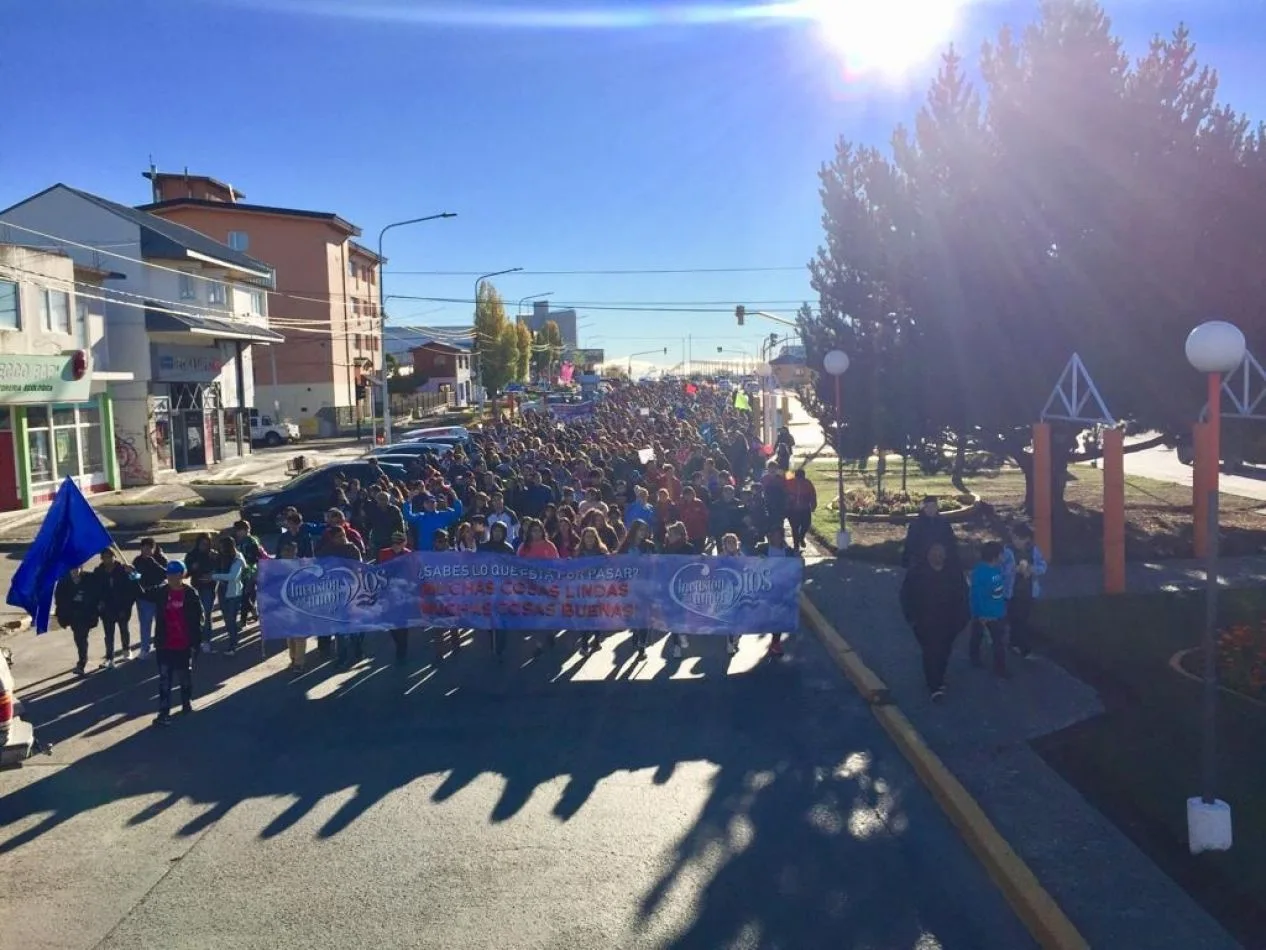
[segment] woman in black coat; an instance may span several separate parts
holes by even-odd
[[[900,597],[903,614],[913,630],[922,650],[925,681],[934,702],[939,702],[944,696],[944,676],[956,637],[969,625],[970,613],[967,584],[962,572],[951,563],[943,543],[934,542],[927,548],[923,559],[911,567],[902,584]]]

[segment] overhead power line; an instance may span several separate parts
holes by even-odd
[[[618,269],[529,270],[515,272],[517,276],[593,276],[697,274],[791,272],[798,271],[807,271],[807,265],[791,266],[702,268]],[[398,270],[393,269],[385,272],[390,275],[411,276],[429,276],[478,277],[481,271]]]

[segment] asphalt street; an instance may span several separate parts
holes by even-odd
[[[154,730],[155,670],[142,660],[73,681],[70,636],[27,633],[8,637],[28,714],[55,753],[0,777],[0,946],[7,950],[114,948],[305,948],[330,944],[371,947],[498,948],[726,947],[1017,950],[1034,944],[876,722],[810,634],[797,635],[783,662],[764,661],[762,638],[749,638],[733,660],[717,639],[695,637],[686,660],[663,660],[655,643],[648,663],[633,665],[631,643],[621,634],[583,663],[566,642],[533,663],[524,643],[499,668],[475,641],[441,661],[418,636],[406,667],[372,660],[341,674],[321,666],[294,680],[275,646],[261,663],[259,645],[199,663],[196,712],[165,730]],[[102,656],[97,632],[91,659]]]

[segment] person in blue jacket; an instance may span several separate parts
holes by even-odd
[[[1031,634],[1030,621],[1034,604],[1041,592],[1040,579],[1047,571],[1047,564],[1042,553],[1035,543],[1032,528],[1026,524],[1016,524],[1011,531],[1011,544],[1004,550],[1002,566],[1006,583],[1008,635],[1011,649],[1024,659],[1031,653]]]
[[[462,516],[463,506],[451,489],[446,489],[450,507],[443,509],[438,508],[437,500],[434,494],[423,491],[405,503],[402,512],[412,531],[416,542],[413,549],[417,551],[432,551],[436,530],[446,530],[457,522]]]
[[[1007,636],[1006,615],[1007,611],[1006,580],[1003,569],[1003,546],[997,542],[987,542],[981,546],[980,559],[971,572],[970,595],[972,626],[969,650],[973,666],[983,666],[980,654],[984,636],[988,632],[991,642],[994,671],[999,676],[1008,676],[1006,660],[1006,642]]]

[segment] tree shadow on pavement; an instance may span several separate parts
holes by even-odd
[[[842,703],[836,676],[815,641],[803,641],[786,661],[723,676],[724,638],[696,637],[680,678],[646,672],[635,679],[584,678],[569,639],[530,663],[530,644],[513,641],[503,664],[495,664],[483,639],[436,663],[422,638],[414,637],[414,660],[397,667],[384,636],[376,657],[345,673],[321,665],[298,677],[241,656],[202,666],[200,696],[225,694],[165,729],[144,728],[0,799],[0,855],[15,852],[84,814],[118,800],[144,801],[128,822],[140,826],[187,800],[205,808],[177,832],[196,835],[248,800],[277,800],[278,812],[258,829],[259,839],[274,839],[312,813],[327,797],[352,792],[314,834],[333,839],[393,793],[422,778],[443,776],[430,797],[442,803],[491,773],[504,785],[486,818],[493,825],[515,817],[541,786],[562,784],[550,814],[561,823],[575,818],[603,780],[644,770],[666,785],[678,768],[702,762],[714,771],[705,806],[670,853],[645,857],[663,870],[637,904],[635,928],[649,929],[681,903],[682,888],[696,890],[671,946],[870,947],[1023,947],[1032,945],[969,857],[943,819],[921,792],[913,809],[907,800],[915,782],[902,761],[886,760],[873,718],[859,702]],[[89,717],[62,713],[64,728],[98,729],[113,709]],[[649,650],[654,660],[664,644],[656,639]],[[606,654],[628,655],[617,641]],[[63,704],[88,701],[87,691]]]

